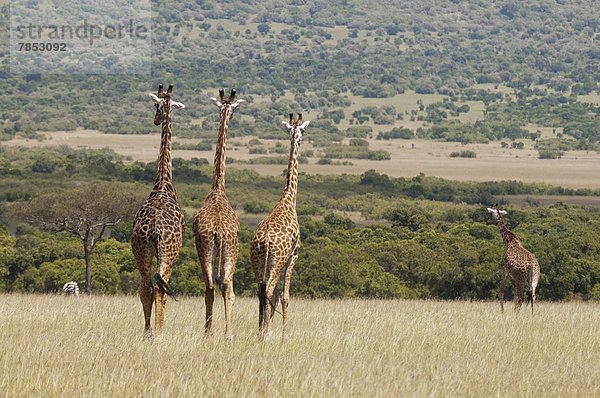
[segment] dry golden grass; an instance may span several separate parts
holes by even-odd
[[[361,159],[348,159],[352,165],[317,165],[317,158],[309,159],[309,164],[300,164],[300,171],[310,174],[361,174],[370,169],[395,177],[412,177],[420,173],[452,180],[465,181],[491,181],[514,180],[526,182],[542,182],[570,188],[600,188],[600,178],[598,178],[598,166],[600,159],[600,154],[594,152],[578,151],[569,151],[560,159],[538,159],[538,155],[528,142],[523,150],[502,148],[499,143],[463,145],[459,143],[416,140],[369,140],[371,150],[385,150],[391,154],[391,161],[380,161]],[[284,167],[280,165],[239,165],[233,164],[232,167],[252,169],[264,175],[280,175]],[[477,158],[449,158],[450,153],[471,150],[476,153]],[[237,158],[237,152],[230,155]]]
[[[350,300],[346,301],[306,300],[293,299],[290,308],[290,334],[285,342],[280,341],[281,317],[276,313],[274,338],[261,344],[256,337],[258,300],[243,297],[236,302],[234,324],[236,336],[233,341],[224,340],[222,304],[217,301],[214,337],[204,338],[202,330],[203,299],[187,298],[167,304],[166,329],[162,335],[150,341],[142,340],[142,312],[138,297],[71,297],[14,294],[1,296],[0,307],[1,365],[0,392],[9,397],[56,396],[189,396],[223,397],[248,396],[375,396],[519,396],[588,397],[600,395],[600,306],[589,303],[541,303],[533,316],[528,310],[501,314],[497,303]]]
[[[577,100],[581,102],[589,103],[595,105],[600,105],[600,92],[593,92],[587,95],[583,95],[577,96]]]

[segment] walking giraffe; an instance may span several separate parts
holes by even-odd
[[[152,332],[150,322],[153,304],[156,304],[155,323],[155,329],[157,333],[161,332],[164,322],[164,309],[167,299],[167,295],[171,295],[168,282],[181,248],[184,228],[184,216],[177,201],[176,193],[172,178],[171,133],[172,107],[179,108],[185,108],[183,104],[172,100],[173,85],[169,85],[167,92],[163,92],[163,86],[159,84],[158,95],[150,94],[155,104],[156,110],[154,121],[155,126],[162,124],[161,144],[157,164],[157,173],[153,189],[148,198],[138,211],[134,219],[131,240],[132,249],[141,278],[139,292],[143,308],[145,323],[144,335],[151,338]],[[151,277],[152,262],[155,255],[157,259],[157,272]]]
[[[285,271],[283,294],[281,298],[283,322],[283,337],[285,337],[288,318],[288,309],[290,293],[290,286],[293,269],[297,260],[300,246],[300,232],[297,219],[296,202],[298,179],[298,161],[299,147],[304,130],[309,125],[309,121],[302,122],[302,115],[298,113],[298,118],[294,121],[292,113],[288,122],[283,122],[289,132],[291,142],[286,184],[278,202],[269,216],[264,219],[258,226],[251,243],[251,262],[258,286],[259,308],[259,334],[263,337],[270,335],[270,324],[272,313],[276,308],[279,297],[277,286],[281,272]]]
[[[205,296],[206,313],[205,322],[205,334],[211,334],[214,294],[214,280],[221,288],[224,301],[226,323],[225,334],[228,338],[233,337],[232,330],[232,309],[235,298],[233,283],[233,278],[238,256],[238,242],[239,220],[225,193],[225,174],[226,144],[229,122],[235,110],[244,100],[239,99],[234,102],[236,91],[232,89],[229,98],[224,98],[224,91],[219,89],[220,99],[211,98],[212,102],[220,108],[220,123],[214,161],[212,187],[203,205],[194,216],[193,228],[198,256],[201,264],[206,289]],[[213,278],[213,268],[216,260],[216,277]]]
[[[504,210],[499,210],[496,205],[491,208],[486,208],[498,225],[505,247],[505,251],[502,263],[503,273],[498,296],[501,306],[501,310],[504,311],[503,303],[506,284],[509,276],[515,281],[515,310],[519,310],[524,300],[523,293],[525,284],[527,281],[528,291],[528,299],[531,303],[532,313],[536,299],[536,289],[540,275],[540,267],[535,255],[524,248],[515,234],[508,229],[503,216],[508,213]]]

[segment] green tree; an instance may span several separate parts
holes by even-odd
[[[86,272],[85,277],[87,294],[91,294],[92,285],[91,280],[92,271],[91,262],[91,256],[98,242],[107,237],[109,228],[128,218],[132,217],[139,201],[136,196],[122,189],[118,185],[107,183],[96,183],[60,192],[45,193],[34,198],[19,210],[20,216],[27,222],[43,229],[55,231],[64,231],[79,238],[83,246]]]
[[[4,291],[8,290],[8,283],[9,269],[10,265],[14,263],[17,257],[16,239],[11,236],[3,225],[0,224],[0,291]]]
[[[264,35],[268,33],[271,29],[269,24],[265,23],[261,23],[257,25],[257,28],[258,32]]]

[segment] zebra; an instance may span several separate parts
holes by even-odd
[[[79,296],[79,288],[77,282],[73,281],[72,281],[65,283],[63,287],[63,293],[66,295],[72,295]]]

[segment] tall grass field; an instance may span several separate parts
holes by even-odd
[[[165,330],[151,340],[143,340],[143,318],[139,298],[130,296],[65,297],[61,296],[8,294],[0,296],[0,395],[8,397],[160,397],[284,397],[399,397],[445,396],[468,397],[600,397],[600,305],[596,303],[539,303],[532,314],[530,308],[502,313],[497,302],[380,301],[370,300],[308,300],[293,298],[290,307],[290,327],[286,340],[281,340],[281,316],[275,313],[273,337],[261,342],[258,338],[258,299],[237,298],[234,311],[234,340],[224,339],[223,301],[217,300],[215,307],[214,334],[208,338],[203,333],[204,298],[185,298],[167,303]]]

